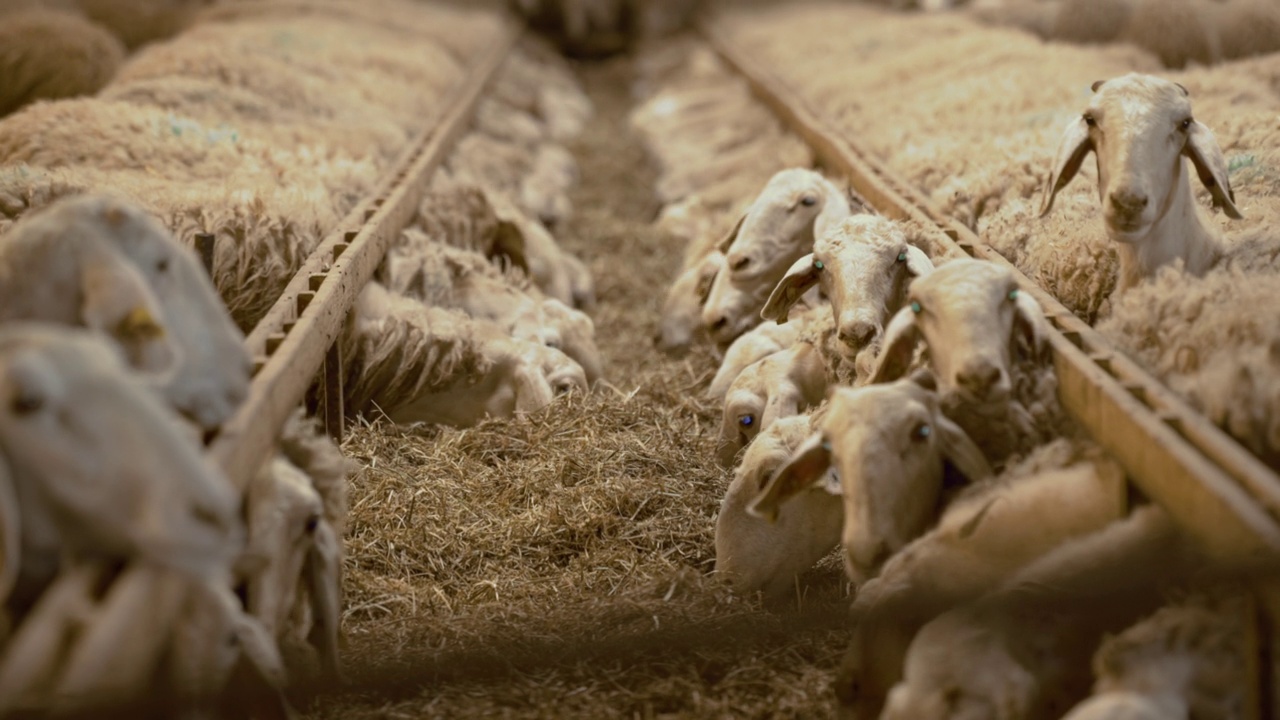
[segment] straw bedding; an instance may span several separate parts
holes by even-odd
[[[766,613],[755,601],[737,597],[712,577],[714,517],[730,477],[713,463],[712,438],[717,411],[697,398],[716,367],[707,350],[671,361],[653,347],[663,286],[681,263],[681,241],[649,226],[658,207],[652,191],[654,175],[637,141],[624,129],[630,66],[624,60],[582,69],[598,118],[574,148],[585,179],[572,198],[579,211],[558,238],[566,249],[585,258],[597,279],[600,303],[593,315],[611,389],[560,398],[546,410],[523,420],[485,422],[471,429],[399,428],[380,422],[354,428],[343,449],[363,466],[352,486],[346,581],[346,656],[352,682],[346,690],[324,690],[308,710],[311,717],[809,717],[830,707],[829,679],[844,645],[842,621],[848,603],[840,568],[830,560],[816,571],[798,608]]]

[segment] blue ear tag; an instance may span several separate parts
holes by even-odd
[[[748,427],[752,425],[754,421],[753,415],[745,415],[740,418],[740,424],[744,426],[744,427]]]
[[[1016,289],[1014,289],[1009,292],[1008,297],[1011,300],[1016,300],[1020,292]]]
[[[923,438],[927,438],[931,433],[931,427],[928,425],[922,425],[919,429],[918,434]]]
[[[832,452],[832,443],[828,440],[824,440],[821,444],[822,449],[828,452]]]
[[[922,312],[922,308],[919,302],[913,301],[910,306],[914,313],[918,314]]]
[[[907,257],[907,253],[904,251],[898,255],[897,259],[900,263],[905,261]]]
[[[824,267],[824,263],[819,260],[815,260],[813,264],[814,268],[821,271]]]

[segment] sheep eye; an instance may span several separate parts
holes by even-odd
[[[913,438],[921,441],[926,439],[931,435],[932,431],[931,426],[925,423],[920,423],[914,430],[912,434]]]
[[[1085,113],[1082,117],[1086,124],[1090,127],[1096,127],[1096,120],[1090,113]]]
[[[916,314],[920,314],[922,312],[922,308],[921,304],[917,301],[913,301],[910,305],[912,312]]]
[[[304,527],[307,534],[309,534],[314,532],[318,526],[319,520],[319,516],[313,515],[308,517]]]
[[[167,271],[169,267],[169,258],[160,258],[156,263],[156,270],[162,273]]]
[[[814,206],[817,202],[817,198],[811,195],[807,195],[802,197],[800,201],[803,206],[810,207]]]
[[[821,260],[814,260],[813,267],[817,270],[823,270],[825,266]]]
[[[1185,132],[1189,129],[1193,121],[1193,118],[1185,118],[1180,124],[1180,129]]]
[[[11,408],[15,414],[22,416],[33,414],[42,408],[44,404],[44,398],[32,391],[28,390],[20,390],[13,398],[11,402]]]
[[[750,427],[754,424],[755,420],[753,414],[747,414],[739,417],[739,423],[744,427]]]

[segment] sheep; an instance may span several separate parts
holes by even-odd
[[[187,441],[169,411],[141,379],[131,376],[113,348],[84,331],[43,324],[13,322],[0,327],[0,388],[11,400],[0,420],[0,449],[11,471],[17,498],[22,508],[20,576],[11,603],[25,607],[57,571],[60,557],[99,558],[140,557],[205,578],[228,566],[240,532],[235,495],[229,483],[204,461],[195,444]]]
[[[720,364],[705,394],[707,399],[721,402],[737,377],[749,366],[773,354],[784,350],[799,342],[807,325],[803,320],[784,325],[765,323],[754,328],[736,338],[725,351]]]
[[[558,145],[544,144],[536,149],[529,172],[521,179],[518,197],[521,205],[548,227],[553,228],[568,220],[572,214],[572,208],[567,193],[579,180],[576,160],[568,150]]]
[[[1116,636],[1107,639],[1094,655],[1093,666],[1097,678],[1092,696],[1072,709],[1063,720],[1105,720],[1116,716],[1141,720],[1160,718],[1242,718],[1246,700],[1246,681],[1239,664],[1243,651],[1242,607],[1214,608],[1202,599],[1168,605]]]
[[[1126,29],[1132,9],[1132,0],[1063,0],[1057,6],[1049,36],[1056,40],[1072,42],[1101,44],[1115,41]]]
[[[879,575],[860,587],[851,610],[855,630],[835,685],[843,702],[874,715],[891,687],[901,679],[902,662],[913,634],[930,619],[958,604],[978,597],[994,584],[1066,541],[1101,529],[1125,512],[1124,475],[1115,464],[1102,458],[1097,447],[1062,439],[1039,449],[1025,461],[991,481],[971,486],[945,507],[936,526],[887,560]]]
[[[703,322],[714,341],[723,346],[759,322],[758,314],[768,295],[792,263],[812,248],[815,238],[823,236],[851,213],[845,193],[817,172],[794,168],[777,172],[769,181],[745,214],[721,241],[719,247],[725,255],[726,271],[718,274],[714,280],[702,312]]]
[[[978,717],[1019,718],[1059,717],[1088,691],[1087,660],[1104,633],[1118,631],[1156,608],[1163,592],[1205,563],[1205,557],[1184,538],[1164,511],[1149,505],[1099,531],[1058,547],[1026,567],[979,600],[944,613],[923,627],[912,641],[904,667],[903,680],[889,693],[882,718],[890,720]]]
[[[1277,52],[1280,51],[1280,7],[1267,0],[1229,0],[1222,7],[1218,15],[1217,30],[1219,42],[1225,60]]]
[[[856,585],[866,581],[892,553],[924,532],[934,513],[943,485],[944,460],[948,461],[967,479],[977,483],[992,474],[989,464],[964,432],[942,414],[932,375],[925,371],[896,383],[858,388],[837,387],[829,397],[824,414],[815,431],[774,476],[747,508],[752,514],[772,519],[787,498],[820,480],[831,466],[841,478],[844,518],[842,540],[844,564],[848,575]]]
[[[574,302],[574,274],[563,259],[569,254],[559,247],[551,233],[537,220],[530,217],[499,193],[486,190],[486,195],[501,223],[510,223],[510,228],[516,232],[523,241],[522,245],[525,262],[530,277],[535,285],[548,296],[572,306]]]
[[[1152,275],[1157,267],[1181,258],[1188,272],[1201,276],[1223,254],[1219,240],[1199,215],[1182,158],[1190,159],[1200,180],[1211,192],[1214,207],[1221,208],[1229,218],[1243,218],[1235,204],[1226,164],[1211,130],[1193,119],[1187,90],[1176,83],[1149,75],[1131,73],[1121,77],[1093,83],[1094,94],[1083,114],[1067,126],[1043,195],[1041,217],[1051,211],[1055,194],[1076,175],[1088,152],[1096,153],[1099,193],[1108,237],[1116,244],[1121,269],[1116,291],[1123,292]]]
[[[877,353],[885,322],[905,305],[908,284],[933,271],[933,263],[923,251],[909,243],[898,224],[891,220],[871,215],[854,215],[816,239],[813,252],[796,260],[776,286],[760,314],[763,319],[786,323],[789,310],[806,291],[817,285],[829,300],[837,330],[838,351],[847,362],[868,367]]]
[[[109,82],[123,62],[125,50],[121,42],[103,28],[72,13],[51,10],[33,9],[7,15],[4,26],[0,31],[0,74],[6,78],[0,97],[0,117],[36,100],[64,98],[95,93]]]
[[[746,367],[733,382],[725,396],[721,425],[717,446],[717,458],[721,467],[730,468],[741,449],[751,443],[756,436],[780,418],[792,416],[817,405],[823,400],[828,388],[825,365],[811,343],[799,342],[789,348],[770,355]]]
[[[1197,0],[1135,0],[1122,38],[1154,54],[1166,67],[1181,68],[1192,62],[1207,64],[1218,62],[1222,54],[1210,15],[1212,8],[1210,3]]]
[[[779,599],[792,589],[796,576],[804,572],[839,544],[844,512],[838,493],[831,492],[840,484],[833,470],[827,472],[826,485],[819,483],[801,492],[780,508],[774,522],[768,523],[747,513],[747,506],[775,472],[813,431],[813,416],[807,414],[781,418],[764,430],[747,449],[721,504],[715,528],[715,574],[727,579],[736,590],[745,594],[761,592],[768,602]]]
[[[144,44],[174,36],[194,22],[198,12],[209,0],[75,0],[75,4],[90,19],[110,29],[131,51]]]
[[[583,367],[590,385],[602,376],[602,361],[594,339],[594,325],[589,316],[554,299],[542,299],[528,288],[513,282],[480,254],[431,242],[413,229],[402,231],[405,249],[393,248],[384,261],[384,285],[391,291],[417,299],[430,306],[459,309],[474,318],[494,321],[518,339],[534,341],[561,349]]]
[[[917,343],[923,341],[928,353],[928,361],[938,376],[942,406],[948,417],[962,427],[995,466],[1052,438],[1070,425],[1056,396],[1057,382],[1049,358],[1046,321],[1036,300],[1018,289],[1012,270],[994,263],[962,258],[945,264],[909,285],[908,304],[892,318],[884,334],[883,347],[869,381],[874,384],[899,377],[910,367]]]
[[[168,374],[162,381],[164,398],[175,408],[206,430],[214,430],[227,419],[248,392],[250,361],[241,334],[229,318],[208,277],[192,252],[179,246],[162,226],[135,206],[107,196],[87,195],[61,201],[16,223],[0,241],[0,319],[35,320],[87,326],[112,337],[122,347],[136,368],[155,371],[167,359]]]
[[[554,392],[546,366],[552,364],[558,391],[587,385],[581,367],[554,349],[514,340],[492,323],[473,320],[454,311],[428,307],[409,298],[395,295],[371,281],[362,292],[348,318],[342,341],[347,366],[347,406],[354,414],[375,409],[394,422],[435,422],[467,427],[487,415],[502,417],[539,410],[551,402]]]

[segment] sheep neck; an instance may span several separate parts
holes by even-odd
[[[1183,260],[1186,271],[1200,276],[1215,263],[1221,254],[1221,248],[1215,233],[1208,228],[1195,202],[1184,160],[1179,159],[1166,210],[1158,217],[1145,237],[1133,243],[1116,242],[1120,274],[1117,289],[1122,291],[1137,285],[1145,278],[1152,276],[1159,267],[1179,259]]]

